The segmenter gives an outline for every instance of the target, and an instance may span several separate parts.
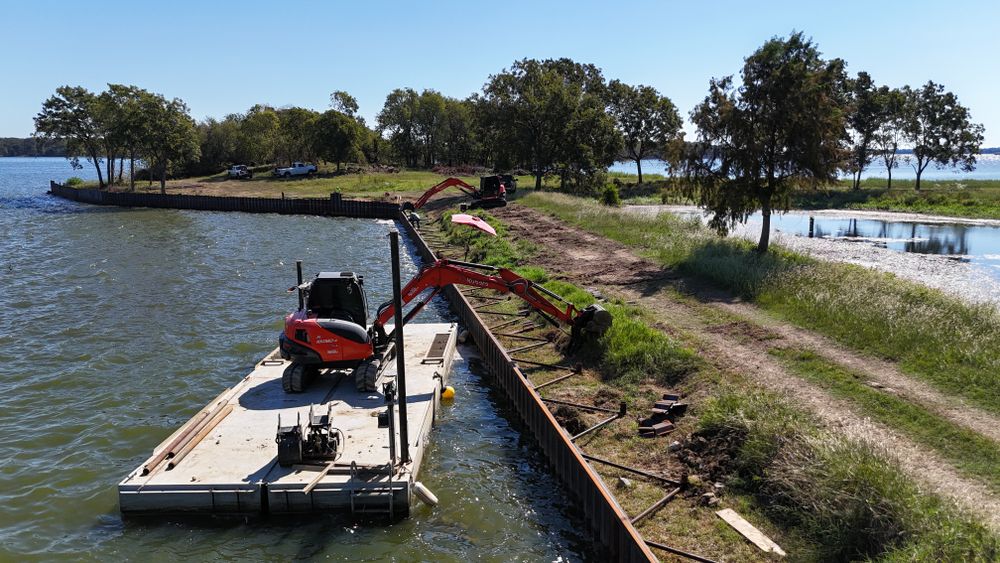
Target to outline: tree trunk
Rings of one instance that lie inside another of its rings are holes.
[[[916,170],[915,191],[919,192],[921,188],[920,187],[921,177],[923,169],[918,162],[918,166]]]
[[[861,171],[861,169],[858,169],[854,174],[853,190],[856,191],[860,189]]]
[[[341,163],[338,159],[336,166],[336,172],[338,172],[338,174],[341,170]]]
[[[99,161],[99,159],[96,154],[92,154],[91,157],[96,169],[99,181],[99,189],[103,189],[105,187],[105,183],[103,178],[102,171]]]
[[[762,228],[761,235],[757,249],[757,252],[762,254],[768,252],[770,232],[771,210],[769,202],[762,206]]]
[[[118,175],[118,185],[122,184],[123,180],[124,162],[124,155],[119,158]]]
[[[107,170],[108,184],[110,188],[114,183],[114,155],[109,153],[107,156],[107,161],[106,166]]]
[[[166,169],[166,165],[163,165],[161,169],[160,180],[161,194],[165,195]]]
[[[135,176],[134,172],[135,154],[133,150],[130,154],[130,191],[135,192]]]
[[[540,171],[536,171],[535,174],[536,180],[535,185],[535,189],[537,190],[541,190],[542,186],[542,172]]]
[[[636,158],[635,160],[637,165],[638,179],[638,184],[642,184],[643,182],[642,177],[641,162],[641,158]]]
[[[887,183],[887,191],[891,190],[892,172],[891,173],[892,168],[888,166],[887,167],[887,172],[888,176]]]

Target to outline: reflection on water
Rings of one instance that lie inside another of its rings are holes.
[[[968,261],[970,252],[970,227],[966,225],[925,225],[914,223],[895,223],[884,221],[851,218],[846,220],[846,226],[838,224],[828,225],[829,221],[820,220],[819,225],[814,226],[815,217],[809,217],[810,229],[807,236],[821,238],[833,238],[871,242],[878,246],[906,252],[952,256],[963,261]]]

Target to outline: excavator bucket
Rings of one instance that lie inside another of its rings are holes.
[[[598,304],[592,304],[583,310],[573,321],[571,332],[571,338],[569,346],[570,351],[578,350],[585,340],[589,340],[600,337],[608,331],[612,325],[613,319],[610,313]]]
[[[581,325],[582,331],[593,335],[599,337],[606,333],[612,325],[613,319],[612,314],[598,304],[592,304],[585,309],[578,318]]]

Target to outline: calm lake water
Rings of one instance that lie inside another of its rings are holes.
[[[976,169],[970,173],[953,169],[937,169],[933,165],[925,169],[921,179],[932,180],[961,180],[965,179],[994,180],[1000,179],[1000,155],[992,154],[983,154],[977,158]],[[906,155],[899,155],[900,160],[897,168],[893,168],[892,179],[915,179],[915,169],[905,161]],[[643,161],[643,173],[665,174],[666,166],[664,161],[653,159]],[[863,178],[887,178],[887,170],[883,164],[874,163],[863,172]],[[609,171],[636,174],[637,168],[634,161],[619,161],[610,167]]]
[[[175,560],[330,558],[334,560],[574,560],[591,558],[592,546],[579,531],[584,527],[533,445],[513,428],[503,402],[460,361],[451,379],[459,394],[436,430],[421,478],[442,500],[434,510],[418,507],[411,518],[393,525],[360,525],[330,516],[296,521],[122,521],[117,506],[116,482],[147,457],[151,449],[216,395],[248,372],[257,359],[274,348],[283,313],[296,303],[284,290],[294,283],[294,259],[304,259],[307,272],[338,268],[365,273],[372,304],[390,297],[388,222],[329,218],[91,207],[45,196],[49,179],[90,178],[94,170],[72,171],[64,158],[0,158],[0,271],[3,277],[0,305],[0,505],[0,560],[22,560],[25,556],[96,560]],[[425,322],[454,320],[441,302],[420,314]],[[404,255],[403,276],[416,274],[412,249]]]

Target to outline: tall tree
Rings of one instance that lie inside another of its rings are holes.
[[[418,99],[414,119],[415,131],[420,149],[423,155],[423,165],[427,168],[433,167],[437,163],[438,157],[442,149],[442,145],[447,133],[446,98],[438,92],[430,89],[422,91]]]
[[[271,107],[259,104],[254,106],[239,120],[240,128],[240,134],[238,144],[238,152],[244,162],[263,163],[272,163],[277,161],[277,149],[281,126],[281,122],[276,111]]]
[[[859,72],[856,78],[849,81],[850,108],[847,118],[847,124],[851,139],[851,150],[847,168],[852,174],[853,183],[851,188],[858,191],[863,170],[871,163],[875,156],[873,144],[877,132],[882,125],[882,121],[884,117],[884,109],[880,103],[879,90],[873,82],[869,74],[865,72]]]
[[[638,174],[638,182],[642,184],[642,160],[650,156],[653,151],[663,146],[678,135],[682,124],[680,116],[675,106],[668,97],[660,95],[654,88],[642,85],[636,86],[628,85],[614,79],[609,85],[609,112],[614,117],[618,130],[623,135],[625,149],[630,158],[636,162]]]
[[[355,118],[359,107],[356,99],[345,91],[338,91],[331,92],[330,99],[330,107],[335,110],[350,117]]]
[[[179,166],[190,160],[197,159],[200,153],[199,137],[193,120],[190,116],[187,106],[180,99],[167,100],[157,94],[142,95],[141,108],[148,125],[147,134],[144,144],[144,153],[151,166],[150,171],[156,170],[160,183],[161,193],[165,193],[166,178],[172,166]]]
[[[873,138],[873,144],[887,171],[887,189],[891,189],[892,173],[893,169],[898,166],[898,150],[903,140],[904,134],[903,130],[905,114],[906,98],[901,90],[883,86],[878,89],[877,99],[880,115],[879,120],[879,126]]]
[[[314,111],[298,107],[282,108],[277,111],[279,122],[279,131],[277,141],[277,150],[280,160],[285,160],[290,166],[294,161],[310,159],[313,155],[310,132],[314,121],[319,114]]]
[[[607,149],[611,146],[619,146],[620,140],[614,132],[612,120],[603,112],[607,88],[599,69],[592,65],[577,63],[569,59],[543,60],[524,59],[513,64],[511,68],[491,76],[483,88],[483,96],[478,99],[479,115],[486,125],[495,129],[497,135],[489,142],[495,149],[495,161],[513,160],[532,170],[536,180],[536,188],[540,188],[543,176],[554,171],[563,171],[563,178],[570,171],[590,172],[602,163],[613,162],[615,154]],[[598,105],[601,109],[601,117],[593,111]],[[595,128],[588,131],[585,122]],[[609,144],[607,140],[617,141]]]
[[[699,188],[696,194],[701,204],[714,214],[709,224],[722,234],[757,210],[762,212],[762,229],[757,251],[766,252],[769,246],[770,220],[774,210],[787,210],[789,193],[799,184],[834,181],[845,154],[846,131],[845,126],[844,63],[840,60],[824,61],[814,44],[800,33],[794,33],[787,39],[773,38],[746,59],[741,75],[742,85],[734,90],[732,76],[711,80],[708,97],[692,111],[691,118],[697,127],[699,142],[689,164]]]
[[[412,88],[403,88],[394,90],[388,94],[383,109],[378,115],[378,131],[388,133],[390,142],[399,155],[404,158],[406,166],[413,168],[417,168],[420,154],[418,136],[417,116],[419,103],[419,95]]]
[[[100,161],[104,148],[104,125],[99,121],[98,100],[96,95],[82,87],[61,86],[57,89],[55,94],[44,102],[40,113],[34,117],[36,135],[49,139],[65,139],[67,146],[67,154],[76,163],[76,155],[84,155],[94,165],[98,175],[99,187],[104,189],[105,183]]]
[[[108,89],[100,95],[101,107],[105,117],[107,137],[113,140],[112,144],[122,150],[129,159],[130,165],[130,175],[129,180],[131,192],[135,190],[135,162],[141,155],[142,146],[144,141],[149,135],[148,129],[149,123],[142,110],[142,99],[151,94],[147,91],[137,87],[118,84],[109,84]]]
[[[314,120],[312,126],[312,133],[315,152],[327,161],[336,163],[337,171],[341,170],[341,163],[356,157],[359,153],[359,145],[364,139],[362,126],[349,116],[336,110],[328,110]]]
[[[982,145],[984,126],[972,123],[969,110],[960,104],[953,93],[945,91],[943,86],[930,81],[921,88],[914,90],[907,87],[903,90],[907,100],[903,129],[905,136],[913,151],[913,166],[916,173],[915,189],[919,191],[922,172],[932,163],[939,167],[954,166],[966,171],[974,170],[977,155]]]

